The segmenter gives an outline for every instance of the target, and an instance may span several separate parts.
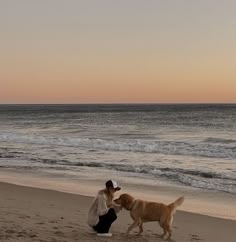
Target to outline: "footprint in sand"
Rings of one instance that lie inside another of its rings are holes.
[[[60,231],[56,231],[55,234],[59,236],[64,236],[64,233]]]
[[[75,228],[72,226],[63,226],[66,228]]]
[[[43,222],[39,222],[35,224],[42,225],[46,223]]]
[[[49,221],[49,223],[58,223],[58,222],[54,220],[50,220],[52,221]]]
[[[192,234],[191,237],[191,241],[198,241],[203,240],[197,236],[199,235]]]
[[[30,234],[29,236],[30,238],[34,238],[38,236],[35,234]]]
[[[11,234],[15,233],[17,232],[11,229],[9,229],[5,231],[6,233]]]
[[[19,217],[19,218],[23,219],[32,218],[30,216],[26,215],[22,215],[20,216]]]
[[[19,233],[18,232],[17,237],[25,237],[25,234]]]

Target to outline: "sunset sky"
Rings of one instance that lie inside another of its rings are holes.
[[[236,0],[82,0],[1,0],[0,8],[0,104],[13,103],[194,103],[236,102]]]

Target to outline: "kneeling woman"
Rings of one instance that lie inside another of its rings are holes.
[[[98,236],[112,236],[112,234],[108,233],[112,223],[117,219],[117,217],[116,213],[121,210],[120,206],[113,203],[114,194],[115,192],[120,190],[122,188],[118,187],[117,182],[113,180],[108,180],[105,185],[105,189],[99,191],[97,195],[92,204],[88,214],[88,224],[96,231]]]

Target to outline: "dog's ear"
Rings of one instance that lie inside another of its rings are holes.
[[[126,207],[128,207],[128,206],[130,202],[130,201],[129,197],[126,197],[125,200]]]
[[[121,199],[121,204],[124,208],[128,209],[130,204],[132,201],[130,200],[132,200],[130,196],[128,194],[124,194],[120,197]]]

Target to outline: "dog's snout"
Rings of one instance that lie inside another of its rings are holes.
[[[118,198],[119,199],[115,199],[114,202],[118,204],[120,204],[120,199]]]

